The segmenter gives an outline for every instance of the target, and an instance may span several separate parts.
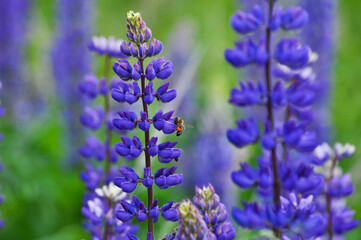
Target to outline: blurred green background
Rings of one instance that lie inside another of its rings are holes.
[[[57,101],[52,74],[49,65],[49,55],[44,49],[48,51],[54,38],[56,17],[56,0],[33,1],[30,24],[31,30],[28,34],[29,41],[26,52],[29,68],[27,73],[34,82],[34,86],[40,89],[44,96],[47,106],[46,112],[29,119],[25,125],[17,125],[1,119],[1,130],[4,134],[4,141],[0,144],[1,160],[4,164],[4,170],[0,175],[2,188],[6,201],[1,206],[2,217],[6,219],[6,225],[0,232],[0,239],[13,240],[35,239],[39,240],[90,239],[84,232],[81,225],[82,218],[80,210],[85,189],[78,176],[81,167],[70,167],[66,159],[65,137],[62,130],[63,120],[61,113],[61,107]],[[194,28],[194,43],[201,47],[205,52],[197,71],[199,87],[195,93],[199,106],[206,106],[212,97],[224,103],[225,109],[229,107],[227,103],[230,88],[236,84],[241,74],[226,63],[223,56],[224,49],[231,46],[236,39],[236,35],[229,25],[229,19],[238,7],[236,0],[179,0],[175,1],[165,0],[103,0],[95,2],[94,23],[93,33],[97,35],[112,35],[125,39],[125,18],[128,10],[139,11],[153,32],[153,36],[163,41],[167,54],[167,41],[177,23],[186,21]],[[334,72],[336,78],[332,101],[332,121],[335,127],[334,139],[340,142],[349,142],[356,145],[356,149],[361,149],[361,88],[359,82],[361,43],[361,31],[359,15],[361,8],[361,2],[355,0],[339,1],[339,44]],[[361,151],[356,151],[355,156],[342,162],[343,170],[351,172],[356,186],[355,192],[348,200],[349,206],[357,211],[356,217],[361,218],[360,192],[361,176]],[[360,239],[361,229],[356,229],[347,235],[347,239]],[[103,65],[101,60],[94,60],[94,69],[100,70]],[[173,190],[171,194],[178,200],[185,196]],[[161,233],[169,231],[166,225]],[[165,199],[170,199],[166,196],[161,196]]]

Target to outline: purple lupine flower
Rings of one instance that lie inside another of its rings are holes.
[[[143,150],[142,144],[138,137],[131,139],[125,136],[122,137],[123,143],[119,143],[114,147],[111,142],[113,131],[120,127],[120,130],[134,128],[138,123],[136,114],[128,111],[123,112],[119,112],[120,118],[117,125],[113,126],[113,119],[116,113],[112,109],[110,102],[111,94],[117,101],[133,103],[139,99],[140,90],[137,84],[129,84],[116,80],[110,80],[111,60],[112,57],[125,58],[127,54],[122,54],[120,50],[120,44],[124,41],[120,40],[116,40],[112,37],[108,38],[102,37],[93,37],[88,46],[90,50],[95,52],[100,55],[104,56],[105,60],[104,76],[98,80],[94,74],[87,74],[79,84],[79,91],[86,97],[93,100],[100,97],[103,101],[104,106],[85,106],[84,111],[80,116],[80,120],[83,125],[94,131],[104,129],[105,140],[101,141],[96,137],[91,135],[87,140],[84,146],[79,149],[79,153],[88,161],[86,164],[86,171],[79,175],[84,182],[88,190],[84,197],[82,212],[86,220],[84,224],[85,230],[89,232],[93,239],[127,239],[137,233],[138,227],[120,220],[116,217],[118,212],[125,208],[121,203],[125,201],[130,204],[134,204],[135,199],[130,200],[127,193],[132,192],[137,184],[138,176],[131,175],[132,169],[128,168],[123,168],[120,176],[112,165],[118,161],[118,153],[126,159],[134,158],[139,156]],[[100,161],[104,161],[104,168],[100,166],[96,167],[91,161],[93,159]],[[137,216],[144,219],[144,216]],[[139,120],[141,125],[141,123],[143,118]],[[125,188],[119,188],[120,185]],[[132,177],[135,177],[134,182]]]
[[[265,107],[266,119],[259,123],[257,117],[237,121],[238,128],[227,131],[227,136],[231,143],[240,148],[250,144],[261,143],[263,154],[258,159],[258,165],[255,169],[245,162],[241,164],[241,170],[232,172],[232,179],[240,188],[256,188],[260,201],[253,203],[244,203],[243,209],[234,208],[233,217],[241,226],[257,230],[264,229],[272,229],[276,238],[305,239],[311,239],[329,233],[328,214],[319,210],[315,205],[315,201],[326,192],[330,183],[335,187],[330,193],[336,196],[343,196],[352,193],[352,186],[348,175],[333,178],[332,182],[322,174],[316,172],[313,164],[322,165],[331,154],[316,148],[318,144],[317,134],[312,128],[312,122],[313,118],[312,107],[317,98],[317,90],[315,86],[315,75],[310,66],[315,57],[309,46],[303,43],[296,38],[281,38],[278,43],[271,44],[271,40],[276,32],[282,30],[287,31],[299,29],[305,26],[310,18],[305,10],[297,6],[290,6],[284,10],[277,1],[263,1],[263,6],[254,8],[262,12],[255,15],[254,9],[249,12],[238,13],[237,26],[253,26],[247,31],[241,31],[234,29],[240,34],[250,33],[235,43],[235,48],[225,50],[225,58],[230,64],[237,68],[255,64],[262,74],[258,74],[253,71],[252,76],[256,75],[265,79],[258,84],[253,83],[241,84],[241,89],[232,89],[230,102],[238,107],[247,107],[252,106]],[[250,19],[256,16],[264,16],[258,25],[251,25]],[[339,147],[339,151],[346,156],[352,153],[355,149]],[[263,132],[259,126],[264,126]],[[316,153],[311,153],[316,149]]]
[[[83,133],[80,129],[79,122],[76,117],[81,110],[84,98],[78,90],[78,83],[89,70],[90,67],[89,56],[86,45],[90,36],[91,22],[90,18],[93,5],[93,1],[81,0],[67,0],[63,1],[58,1],[57,9],[58,13],[57,32],[55,41],[51,53],[53,69],[53,73],[55,78],[56,88],[58,96],[65,110],[63,113],[66,122],[65,126],[69,146],[79,147],[79,143],[82,141]],[[69,157],[71,161],[78,161],[75,152],[69,151]]]
[[[85,223],[85,229],[89,231],[95,239],[99,238],[100,239],[104,237],[111,238],[115,237],[118,239],[127,239],[127,234],[135,234],[139,228],[137,226],[133,226],[125,221],[121,221],[116,218],[116,212],[123,208],[119,203],[124,200],[127,196],[127,194],[123,192],[113,184],[111,181],[110,184],[106,185],[101,188],[97,188],[91,196],[86,198],[85,201],[86,201],[82,209],[82,213],[84,217],[89,221]],[[116,206],[113,208],[109,205],[109,201]],[[104,218],[106,223],[106,227],[102,225]]]
[[[332,132],[330,120],[330,103],[331,89],[333,85],[333,77],[332,68],[333,70],[335,52],[338,34],[336,34],[338,28],[337,19],[338,2],[335,0],[322,0],[318,1],[307,0],[303,1],[299,1],[301,6],[308,12],[312,24],[306,24],[301,33],[302,39],[311,47],[314,52],[318,54],[318,59],[312,66],[317,79],[315,82],[317,93],[314,109],[318,114],[314,116],[313,126],[316,131],[319,138],[323,141],[329,140],[332,136]]]
[[[121,138],[122,142],[116,144],[116,151],[122,156],[128,158],[136,158],[144,151],[145,160],[144,173],[139,174],[129,167],[122,167],[120,170],[122,176],[114,178],[115,185],[124,191],[129,193],[134,192],[138,186],[142,186],[146,188],[148,193],[147,203],[142,203],[134,194],[132,203],[125,201],[121,202],[123,209],[116,212],[116,217],[122,221],[130,221],[135,217],[139,222],[148,221],[148,226],[147,239],[154,240],[154,224],[158,219],[160,212],[165,220],[170,221],[178,221],[178,213],[176,209],[177,204],[172,201],[165,204],[161,207],[158,206],[158,201],[153,199],[153,183],[161,189],[165,189],[180,184],[183,178],[183,174],[175,173],[176,167],[162,168],[154,173],[151,164],[151,158],[157,156],[161,163],[170,163],[173,159],[177,161],[181,154],[182,150],[174,147],[177,143],[169,141],[163,143],[157,144],[158,138],[154,137],[150,138],[150,129],[152,124],[155,129],[166,134],[173,134],[177,129],[173,115],[174,111],[170,111],[164,114],[161,109],[153,116],[149,115],[148,107],[153,103],[155,99],[161,102],[169,102],[175,99],[176,95],[175,89],[169,89],[170,82],[166,82],[155,91],[152,81],[157,78],[162,80],[169,78],[173,71],[173,65],[170,61],[166,61],[164,57],[151,59],[150,63],[144,67],[144,59],[150,57],[157,55],[162,51],[163,47],[162,43],[154,38],[151,42],[152,31],[147,27],[140,14],[129,11],[127,15],[127,38],[131,41],[121,43],[119,47],[121,52],[125,55],[134,57],[138,61],[132,66],[127,60],[121,59],[113,64],[113,71],[124,81],[140,81],[139,85],[135,82],[128,84],[123,83],[119,84],[119,88],[112,91],[112,96],[117,102],[134,104],[141,99],[143,111],[137,113],[129,111],[122,111],[118,112],[120,118],[113,119],[114,126],[120,130],[132,130],[137,127],[143,131],[145,141],[143,142],[136,136],[131,139],[123,135]],[[139,239],[135,236],[129,236],[130,239]],[[146,79],[149,81],[146,85]]]
[[[200,188],[196,187],[196,194],[193,199],[193,203],[189,200],[184,200],[177,208],[179,214],[178,233],[168,234],[169,239],[212,239],[216,240],[218,239],[231,240],[235,238],[236,232],[228,218],[228,214],[223,203],[220,202],[220,198],[215,192],[213,187],[210,183],[207,187]]]
[[[349,173],[342,175],[341,169],[337,166],[339,161],[343,161],[343,159],[353,155],[356,147],[348,143],[344,144],[336,143],[333,149],[327,144],[323,143],[314,150],[312,160],[317,166],[315,170],[324,176],[326,182],[323,188],[323,194],[318,197],[318,202],[317,209],[327,217],[327,234],[330,239],[343,236],[347,232],[355,228],[359,225],[359,220],[353,220],[354,212],[346,207],[344,202],[338,204],[337,202],[353,193],[354,189],[351,178]]]
[[[7,117],[16,120],[24,120],[24,116],[28,115],[28,111],[34,108],[34,103],[30,103],[32,99],[29,99],[26,80],[27,76],[25,70],[25,60],[24,56],[27,39],[26,35],[28,31],[29,15],[32,1],[28,0],[15,0],[13,1],[1,1],[0,6],[0,78],[6,90],[2,92],[2,102],[7,108],[8,112]]]
[[[178,240],[189,239],[202,239],[217,240],[216,236],[212,233],[210,229],[208,229],[206,224],[201,213],[197,208],[190,200],[186,200],[181,203],[178,208],[179,216],[180,216],[179,223],[179,228],[176,234],[174,239]]]

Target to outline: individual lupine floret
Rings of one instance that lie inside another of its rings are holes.
[[[171,187],[177,185],[181,183],[183,179],[183,174],[175,174],[175,172],[177,168],[176,166],[172,166],[172,167],[168,169],[163,167],[164,168],[159,169],[154,175],[155,183],[158,187],[162,189],[166,189],[169,187]]]
[[[138,158],[143,150],[142,142],[140,140],[137,136],[134,136],[133,139],[130,139],[130,138],[123,135],[122,137],[121,135],[122,143],[118,142],[115,147],[116,152],[121,156],[124,157],[129,160],[130,159]]]
[[[350,195],[353,193],[354,189],[351,178],[351,176],[349,173],[339,177],[334,177],[330,180],[327,191],[327,194],[332,197],[335,198],[345,197]]]
[[[107,185],[105,185],[101,188],[99,188],[95,189],[95,192],[98,196],[106,198],[112,200],[113,202],[117,202],[125,198],[126,198],[127,194],[117,187],[115,186],[114,182],[111,182]]]
[[[242,147],[252,143],[256,143],[259,139],[260,135],[259,130],[255,121],[253,118],[251,118],[247,120],[245,119],[237,121],[237,123],[238,127],[235,129],[231,129],[227,131],[227,136],[229,140],[230,141],[235,145],[238,147]]]
[[[89,136],[85,143],[85,145],[79,148],[79,152],[82,157],[90,159],[91,158],[95,158],[100,161],[104,159],[106,154],[105,151],[105,147],[98,139],[98,138],[92,135],[90,136]]]
[[[237,106],[252,106],[264,103],[266,99],[266,92],[263,84],[259,81],[257,84],[251,81],[248,81],[247,84],[242,83],[244,82],[239,82],[240,88],[240,90],[233,88],[231,91],[231,95],[229,101],[231,103]]]
[[[132,71],[132,67],[127,60],[121,59],[119,59],[117,63],[116,61],[113,65],[113,69],[116,74],[123,80],[126,81],[132,79],[131,76]]]
[[[131,111],[121,111],[117,113],[120,117],[120,119],[118,118],[113,119],[113,123],[115,127],[116,127],[120,130],[133,130],[137,125],[138,121],[138,117],[136,113]]]
[[[133,84],[128,84],[124,82],[120,81],[117,85],[117,87],[113,87],[111,94],[112,98],[118,102],[126,102],[130,104],[137,102],[141,95],[141,91],[139,87],[137,82],[133,82]]]
[[[256,185],[258,182],[258,178],[259,176],[257,171],[254,171],[252,167],[247,163],[241,163],[241,170],[235,171],[232,172],[232,179],[234,183],[235,183],[242,188],[248,188],[256,186]]]
[[[174,89],[168,89],[170,84],[170,82],[166,82],[158,88],[154,95],[157,99],[157,100],[162,102],[165,103],[169,102],[176,98],[176,90]]]
[[[98,93],[98,84],[99,86],[98,80],[94,74],[89,74],[85,75],[82,81],[80,81],[79,85],[79,89],[81,93],[86,95],[91,99],[93,99],[97,97]]]
[[[317,137],[316,137],[314,132],[310,131],[306,131],[305,127],[307,126],[303,125],[297,125],[296,121],[291,120],[284,123],[282,136],[284,140],[284,141],[287,145],[288,146],[293,148],[300,152],[311,152],[317,147],[318,143]]]
[[[263,13],[260,6],[256,5],[252,10],[250,13],[243,12],[241,11],[237,11],[231,18],[231,25],[238,33],[245,34],[250,33],[255,31],[263,24],[264,18]]]
[[[83,125],[93,130],[96,130],[100,128],[104,120],[105,114],[104,109],[98,105],[95,109],[88,106],[87,105],[84,109],[83,113],[80,116],[80,120]]]
[[[164,163],[168,163],[174,160],[178,161],[177,160],[181,155],[182,154],[182,150],[178,148],[174,148],[174,146],[179,142],[177,141],[174,142],[168,141],[158,145],[158,158],[159,162]]]
[[[350,211],[348,208],[344,208],[338,211],[335,211],[332,217],[333,226],[332,230],[338,235],[342,235],[351,230],[355,228],[359,225],[359,221],[358,219],[354,220],[355,211],[351,210]]]
[[[280,168],[280,177],[282,181],[283,187],[288,191],[292,191],[296,192],[300,194],[307,195],[311,194],[316,195],[320,194],[324,187],[325,182],[323,176],[314,172],[312,167],[304,162],[297,163],[293,163],[289,163],[284,165]]]
[[[258,45],[250,38],[249,37],[248,41],[240,41],[235,43],[236,47],[233,49],[227,49],[225,52],[225,57],[229,63],[230,63],[235,67],[243,67],[254,62],[255,63],[261,65],[265,64],[269,57],[269,55],[266,50],[265,41],[262,39],[260,40]]]
[[[83,181],[84,182],[87,189],[91,191],[96,189],[101,183],[104,177],[104,173],[103,169],[99,166],[98,168],[94,169],[90,164],[86,164],[85,166],[86,170],[82,172],[80,172],[80,177]]]
[[[174,123],[174,118],[172,118],[174,111],[170,111],[166,113],[163,114],[163,111],[161,110],[155,114],[152,120],[153,120],[153,125],[157,130],[162,131],[166,134],[170,134],[174,133],[177,128],[177,127]]]
[[[155,58],[149,63],[146,69],[146,78],[150,81],[154,80],[155,78],[156,77],[163,80],[166,79],[172,74],[173,70],[173,66],[171,62],[169,61],[165,61],[165,58],[163,57],[159,59]]]
[[[136,188],[138,183],[138,178],[139,180],[138,174],[131,168],[127,166],[125,167],[124,167],[119,170],[122,176],[118,177],[115,177],[114,180],[115,185],[122,189],[125,192],[129,193],[133,192]]]
[[[275,57],[278,61],[278,62],[287,66],[293,69],[299,69],[303,67],[309,62],[310,56],[310,52],[311,52],[308,46],[301,46],[297,39],[293,38],[287,38],[281,40],[276,47],[275,52]]]
[[[296,6],[290,6],[282,13],[281,17],[282,27],[286,29],[287,30],[293,30],[301,28],[307,23],[309,18],[308,14],[303,8]]]

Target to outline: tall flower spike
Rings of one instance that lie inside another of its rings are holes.
[[[84,134],[77,119],[78,114],[81,110],[84,99],[77,89],[77,84],[90,69],[89,53],[86,48],[87,42],[90,36],[91,23],[90,18],[93,5],[93,1],[81,0],[57,0],[58,18],[57,36],[51,52],[53,72],[55,79],[57,94],[65,110],[62,115],[66,123],[65,125],[67,142],[68,148],[73,151],[67,151],[69,155],[68,158],[71,162],[79,161],[77,154],[74,150],[78,147],[84,136]]]
[[[241,188],[256,188],[259,198],[258,202],[250,203],[244,202],[243,210],[235,207],[232,212],[233,217],[241,226],[256,230],[265,229],[271,229],[276,238],[311,239],[323,235],[327,232],[327,215],[316,207],[315,203],[324,193],[329,183],[336,189],[328,191],[329,195],[345,196],[352,191],[349,175],[337,178],[330,182],[321,174],[315,171],[313,164],[322,165],[330,155],[328,149],[317,149],[318,139],[312,127],[313,114],[312,105],[317,97],[317,91],[314,86],[315,76],[310,64],[314,59],[314,55],[309,47],[303,44],[296,38],[281,38],[278,43],[271,44],[271,40],[278,31],[287,31],[298,30],[305,26],[310,18],[305,10],[296,6],[290,6],[285,9],[279,5],[279,1],[268,0],[263,2],[262,7],[255,6],[250,13],[238,12],[232,17],[231,25],[239,33],[248,35],[237,42],[235,48],[225,50],[225,57],[228,62],[235,67],[244,67],[254,63],[258,65],[255,69],[264,71],[258,76],[265,79],[256,78],[246,84],[241,83],[241,89],[232,89],[230,102],[238,107],[249,107],[254,106],[265,107],[266,118],[264,122],[257,117],[245,120],[238,120],[236,129],[228,130],[227,136],[231,143],[239,148],[260,142],[264,154],[258,158],[258,165],[255,169],[248,163],[241,163],[241,170],[232,172],[232,180]],[[350,153],[354,150],[348,146],[346,150],[339,146],[340,153]],[[251,77],[255,76],[254,70]],[[316,147],[316,153],[312,153]]]
[[[111,108],[110,99],[110,95],[115,96],[118,101],[132,103],[138,100],[140,91],[137,84],[129,85],[123,82],[118,82],[116,78],[111,81],[110,76],[111,67],[110,62],[112,57],[127,57],[119,51],[119,45],[123,42],[112,37],[108,38],[102,37],[93,37],[89,44],[89,49],[104,57],[105,63],[104,75],[100,80],[93,74],[87,74],[79,84],[79,91],[86,97],[93,100],[99,97],[103,100],[103,106],[92,107],[86,106],[80,118],[82,124],[94,131],[104,129],[105,135],[104,141],[99,140],[96,136],[90,136],[84,145],[79,149],[79,153],[87,159],[86,167],[86,171],[81,173],[80,176],[88,190],[84,197],[84,205],[82,209],[82,213],[87,220],[83,227],[91,234],[93,239],[124,239],[129,235],[134,235],[137,231],[138,227],[120,220],[116,217],[117,212],[124,208],[122,201],[132,202],[126,194],[133,191],[136,185],[138,179],[137,175],[133,176],[130,169],[125,169],[120,177],[113,166],[117,161],[119,152],[127,159],[136,158],[142,151],[142,146],[140,140],[136,138],[130,139],[123,135],[123,143],[118,143],[114,148],[111,142],[112,136],[115,129],[109,119],[113,117],[115,113]],[[127,127],[130,121],[133,129],[137,123],[135,114],[127,112],[119,114],[126,122],[122,121],[119,125]],[[92,159],[99,161],[104,161],[104,166],[93,167]],[[119,185],[126,186],[120,190]]]
[[[12,121],[24,121],[33,110],[38,107],[40,99],[33,99],[33,96],[41,96],[40,92],[33,92],[35,88],[29,88],[26,80],[30,80],[30,76],[25,72],[29,65],[26,65],[26,56],[25,49],[29,39],[27,35],[29,28],[31,24],[29,20],[33,1],[23,0],[14,0],[12,1],[0,1],[0,8],[0,78],[6,90],[1,93],[3,106],[7,106],[7,118],[12,119]],[[32,99],[29,99],[29,92],[32,96]]]
[[[156,113],[151,114],[148,107],[156,100],[165,103],[171,102],[176,96],[176,89],[169,89],[170,82],[166,82],[155,91],[153,87],[153,82],[156,78],[161,80],[169,78],[173,71],[173,65],[163,57],[159,58],[153,58],[146,67],[144,59],[160,54],[163,48],[162,43],[158,40],[154,39],[150,41],[152,33],[142,18],[140,13],[129,11],[127,15],[127,38],[131,41],[127,43],[123,42],[120,46],[120,50],[124,55],[136,58],[136,62],[132,67],[127,60],[119,59],[113,66],[114,72],[124,81],[139,81],[139,90],[138,83],[128,84],[119,84],[119,88],[112,91],[112,96],[116,102],[134,104],[140,100],[142,105],[142,111],[138,113],[127,111],[118,112],[120,117],[113,120],[114,126],[120,130],[126,130],[131,131],[138,126],[144,133],[144,138],[135,136],[131,139],[121,135],[122,142],[116,144],[116,152],[127,159],[134,159],[140,156],[141,152],[144,152],[145,161],[144,172],[138,174],[133,169],[126,167],[120,168],[121,176],[114,179],[116,185],[124,191],[129,193],[134,192],[137,187],[142,187],[147,190],[147,201],[142,204],[133,194],[133,203],[121,202],[125,210],[119,211],[117,217],[121,220],[130,220],[134,216],[140,221],[147,221],[148,231],[147,239],[154,240],[155,236],[154,229],[154,224],[158,219],[160,210],[164,219],[168,221],[178,221],[178,214],[175,208],[176,204],[172,201],[163,205],[162,207],[158,207],[158,201],[154,200],[153,187],[158,186],[161,190],[180,184],[183,179],[183,175],[175,172],[177,168],[175,166],[168,168],[163,167],[156,171],[151,166],[152,158],[157,156],[160,163],[168,163],[179,160],[182,150],[174,147],[178,142],[167,141],[158,145],[156,136],[151,138],[149,131],[153,128],[166,134],[172,134],[177,130],[177,126],[174,122],[173,111],[165,113],[161,110]],[[134,86],[132,90],[129,86]],[[145,139],[142,143],[140,139]]]
[[[318,59],[312,65],[317,81],[315,81],[317,92],[314,109],[319,113],[314,116],[314,127],[321,141],[327,141],[331,139],[332,135],[332,130],[330,120],[330,102],[331,90],[334,85],[334,78],[332,72],[335,61],[335,50],[337,47],[337,33],[338,19],[337,15],[338,5],[338,1],[334,0],[325,0],[317,1],[309,0],[299,1],[303,8],[308,12],[310,21],[311,19],[313,24],[306,24],[301,33],[302,38],[312,49],[318,55]]]

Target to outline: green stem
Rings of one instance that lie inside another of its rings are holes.
[[[143,110],[147,115],[149,118],[148,106],[145,101],[144,99],[145,85],[145,78],[146,78],[144,70],[144,59],[139,59],[141,71],[141,84],[142,94],[142,100]],[[150,139],[150,135],[149,130],[145,132],[145,166],[151,168],[151,160],[150,155],[148,151],[148,147]],[[147,209],[149,213],[150,208],[153,203],[153,188],[152,186],[148,188],[147,189]],[[148,225],[148,232],[151,232],[153,240],[154,240],[154,225],[153,220],[148,213],[147,219]]]
[[[271,151],[272,166],[274,179],[273,184],[273,198],[277,209],[280,207],[280,200],[281,184],[279,174],[277,161],[276,148],[273,148]],[[265,72],[266,77],[267,93],[267,117],[271,124],[274,130],[274,123],[273,108],[271,96],[272,81],[271,80],[271,57],[269,57],[266,63]],[[271,54],[271,29],[267,26],[266,33],[266,48],[268,53]],[[273,12],[274,0],[269,0],[269,13],[268,18],[271,19]],[[281,233],[278,229],[274,228],[273,231],[276,237],[281,238]]]

